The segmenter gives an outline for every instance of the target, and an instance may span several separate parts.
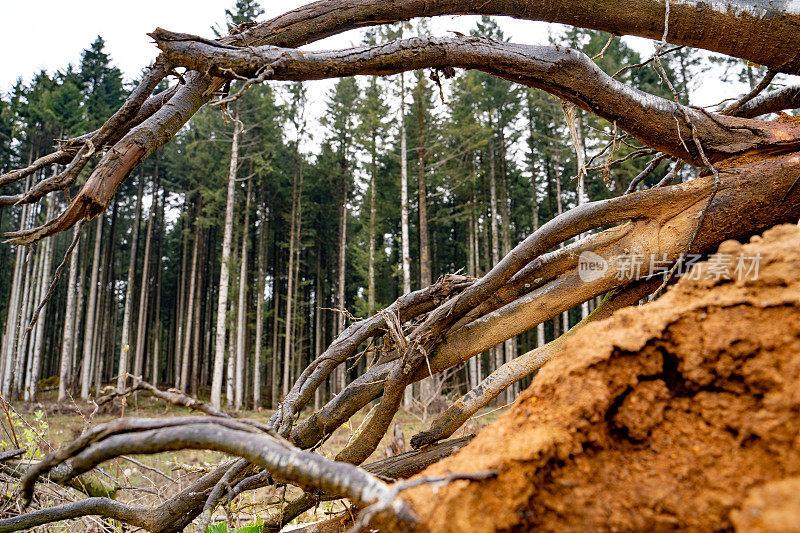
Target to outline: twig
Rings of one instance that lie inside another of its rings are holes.
[[[123,455],[119,457],[128,461],[142,468],[153,472],[165,478],[174,484],[178,482],[175,479],[160,470],[145,464],[139,461],[128,456]]]
[[[644,170],[633,179],[624,194],[629,194],[635,191],[638,184],[642,181],[667,157],[665,154],[661,153],[651,160]]]
[[[592,57],[592,61],[602,57],[611,44],[615,37],[616,36],[612,34],[600,52]]]
[[[19,442],[14,427],[14,425],[11,419],[10,414],[8,410],[8,405],[3,396],[0,392],[0,402],[6,415],[13,438],[16,448],[20,448]]]
[[[742,106],[754,98],[768,87],[778,73],[778,71],[774,69],[768,69],[768,71],[756,87],[755,87],[748,93],[739,100],[730,106],[722,110],[719,114],[727,115],[731,115],[737,111]]]

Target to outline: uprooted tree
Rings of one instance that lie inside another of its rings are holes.
[[[454,366],[597,296],[606,295],[602,305],[582,323],[602,317],[662,289],[662,279],[627,279],[610,270],[585,282],[577,274],[579,254],[588,250],[606,260],[633,255],[678,264],[686,254],[709,252],[726,239],[747,237],[776,224],[800,219],[800,125],[788,120],[760,120],[756,117],[800,106],[800,87],[763,93],[768,80],[735,104],[715,113],[651,95],[615,81],[581,52],[556,46],[525,46],[476,37],[416,38],[340,51],[302,52],[294,48],[351,29],[424,17],[458,14],[485,14],[561,23],[710,50],[767,66],[769,80],[775,73],[800,74],[800,12],[779,2],[632,0],[627,2],[408,0],[377,2],[362,0],[322,0],[263,23],[236,29],[232,35],[216,40],[158,29],[151,34],[162,52],[124,104],[100,129],[64,142],[56,152],[0,177],[0,185],[16,182],[47,166],[62,165],[64,169],[15,196],[0,196],[0,205],[30,204],[71,186],[87,163],[97,158],[94,171],[65,211],[40,227],[8,235],[14,244],[31,244],[102,213],[123,181],[140,162],[171,139],[199,108],[215,98],[223,105],[238,98],[222,90],[233,80],[246,80],[240,89],[269,80],[306,80],[367,74],[386,75],[427,67],[447,77],[456,68],[475,69],[545,91],[613,123],[651,149],[644,153],[703,169],[697,180],[672,185],[673,172],[654,188],[580,206],[548,222],[513,249],[481,279],[447,275],[429,287],[403,296],[386,310],[350,326],[304,370],[267,425],[231,419],[208,405],[202,409],[210,416],[154,420],[121,420],[98,426],[23,473],[21,496],[29,502],[39,477],[58,469],[57,480],[66,483],[119,455],[190,448],[218,450],[237,456],[155,509],[139,509],[100,496],[0,521],[0,532],[90,514],[109,517],[152,531],[179,531],[202,513],[207,516],[226,491],[233,495],[268,484],[289,483],[309,491],[287,505],[271,527],[277,528],[322,498],[346,497],[361,508],[364,523],[377,512],[389,513],[400,527],[414,528],[414,514],[398,494],[411,484],[439,480],[425,479],[389,485],[378,476],[405,477],[458,447],[445,443],[425,448],[451,436],[471,415],[511,385],[537,370],[562,347],[563,337],[504,364],[412,439],[412,446],[429,450],[412,454],[403,468],[358,467],[372,454],[387,431],[409,385]],[[391,349],[317,411],[297,423],[318,387],[364,343],[378,335],[391,339]],[[331,461],[310,452],[360,409],[377,400],[377,404],[350,443]],[[157,84],[172,74],[180,79],[176,86],[154,95]],[[591,235],[559,249],[558,244],[593,230]],[[635,176],[630,191],[645,177]]]

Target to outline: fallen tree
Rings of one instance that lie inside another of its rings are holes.
[[[100,214],[133,168],[172,137],[196,111],[232,80],[246,80],[241,89],[266,80],[303,80],[363,74],[383,75],[430,67],[448,76],[455,67],[476,69],[543,90],[609,120],[664,157],[703,169],[703,176],[689,182],[658,187],[584,205],[560,215],[529,236],[479,280],[447,275],[430,287],[405,296],[376,316],[352,325],[302,373],[265,429],[219,416],[217,405],[207,411],[208,417],[168,421],[114,422],[94,429],[75,444],[52,454],[25,475],[23,495],[29,499],[38,476],[64,461],[76,476],[119,454],[156,452],[185,448],[216,449],[242,458],[205,476],[191,493],[147,513],[104,500],[0,521],[0,531],[87,514],[107,516],[156,532],[180,529],[213,505],[224,489],[232,493],[269,483],[288,483],[306,488],[311,496],[289,504],[294,511],[312,506],[319,490],[393,515],[403,528],[415,528],[415,519],[397,491],[359,467],[375,450],[397,411],[406,386],[456,365],[593,298],[610,293],[594,319],[656,291],[667,281],[621,276],[614,267],[585,282],[577,272],[580,254],[589,252],[612,267],[633,256],[678,265],[688,253],[707,253],[727,239],[743,239],[774,225],[800,219],[800,126],[792,122],[754,119],[760,114],[798,107],[798,89],[751,95],[726,110],[712,113],[638,91],[601,72],[583,53],[555,46],[524,46],[473,37],[409,39],[377,46],[330,52],[300,52],[293,48],[349,29],[425,16],[476,13],[558,22],[708,49],[766,65],[772,72],[799,74],[800,15],[789,7],[778,9],[772,3],[728,1],[664,3],[653,0],[634,0],[625,3],[557,1],[553,2],[488,2],[406,0],[390,3],[361,0],[323,0],[217,40],[158,29],[151,34],[162,53],[122,107],[98,130],[65,142],[57,152],[0,177],[0,185],[16,182],[47,166],[65,165],[64,169],[18,195],[0,197],[0,206],[38,202],[47,195],[69,187],[90,161],[97,159],[93,172],[64,212],[39,227],[7,235],[14,244],[30,244]],[[562,345],[562,339],[534,354],[526,354],[496,372],[411,441],[421,447],[447,437],[477,409],[518,380],[538,369]],[[319,410],[296,424],[318,387],[366,341],[381,334],[391,337],[394,348]],[[333,462],[303,451],[317,446],[360,409],[378,400],[366,422]],[[178,75],[180,84],[154,95],[155,87],[169,75]],[[559,249],[560,244],[591,231],[592,235]],[[219,96],[221,105],[236,99],[239,93]]]

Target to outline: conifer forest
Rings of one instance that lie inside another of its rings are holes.
[[[0,99],[0,482],[0,531],[54,531],[481,531],[688,530],[787,531],[800,520],[800,398],[800,227],[800,84],[800,12],[791,2],[725,0],[523,1],[320,0],[268,20],[258,0],[225,0],[203,37],[152,26],[152,64],[132,79],[123,74],[102,34],[88,40],[78,62],[19,79]],[[515,44],[506,30],[508,18],[554,23],[539,45]],[[353,46],[338,51],[303,46],[352,29]],[[472,15],[469,33],[439,31],[438,16]]]

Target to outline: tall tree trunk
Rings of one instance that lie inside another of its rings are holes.
[[[284,327],[283,374],[282,379],[282,396],[284,397],[288,394],[290,385],[291,351],[291,329],[294,298],[295,270],[295,260],[296,233],[298,224],[297,217],[299,209],[300,188],[299,181],[299,157],[297,144],[295,148],[293,163],[293,173],[292,202],[290,224],[289,253],[286,308]]]
[[[110,353],[114,348],[108,349],[108,340],[114,338],[108,331],[114,331],[116,324],[116,313],[111,311],[112,306],[110,288],[113,275],[113,266],[114,246],[119,202],[115,196],[109,227],[107,253],[103,253],[101,260],[101,278],[98,289],[98,298],[96,306],[96,317],[94,343],[91,367],[93,373],[92,377],[95,384],[95,390],[98,394],[102,387],[102,382],[106,368],[106,362],[110,362]]]
[[[280,359],[278,358],[279,318],[279,299],[277,277],[277,257],[275,253],[273,255],[276,266],[274,269],[272,292],[273,296],[273,314],[272,335],[270,365],[270,407],[275,408],[279,401],[280,386],[278,369]]]
[[[31,385],[33,361],[37,343],[41,322],[37,321],[28,335],[26,354],[21,370],[17,377],[20,385],[19,398],[27,402],[30,398],[30,389]],[[35,308],[41,300],[42,296],[42,280],[44,261],[44,257],[47,251],[48,241],[38,246],[35,252],[35,264],[32,271],[30,292],[31,292],[29,307],[31,318]],[[30,319],[26,319],[24,323],[25,327],[22,333],[26,330]]]
[[[72,356],[70,366],[70,375],[67,389],[70,393],[78,383],[80,366],[79,362],[82,352],[82,348],[79,332],[83,329],[86,319],[83,312],[86,301],[84,295],[87,281],[86,270],[88,264],[89,244],[89,239],[83,239],[81,246],[81,251],[78,261],[78,287],[76,294],[75,329],[76,335],[73,344]],[[83,342],[86,342],[84,337]]]
[[[64,319],[64,331],[60,356],[58,402],[66,401],[67,386],[70,378],[73,348],[75,342],[76,320],[76,307],[77,299],[81,297],[78,293],[78,262],[80,246],[77,245],[70,258],[69,275],[68,279],[66,307]],[[73,239],[79,238],[79,225],[73,229]]]
[[[195,294],[198,275],[198,257],[202,232],[196,229],[192,252],[191,265],[188,277],[188,289],[185,295],[186,309],[184,322],[185,326],[185,333],[183,337],[183,342],[181,364],[180,391],[185,392],[188,390],[190,365],[191,345],[192,337],[199,335],[200,331],[194,330],[189,326],[192,324],[194,313]],[[202,197],[198,197],[197,206],[197,214],[195,218],[195,222],[199,227],[199,220],[202,207]]]
[[[499,197],[500,207],[499,212],[501,220],[500,230],[501,248],[501,254],[504,258],[510,251],[510,226],[509,203],[507,179],[506,144],[504,128],[499,123],[497,128],[498,140],[499,166]],[[504,362],[509,362],[517,357],[517,340],[515,337],[505,341],[503,346],[504,352]],[[519,385],[516,383],[505,390],[506,403],[511,403],[519,391]]]
[[[190,226],[189,202],[187,197],[185,216],[185,221],[182,228],[181,268],[180,272],[178,297],[175,309],[176,323],[176,332],[173,349],[173,360],[172,369],[175,388],[181,389],[181,387],[186,387],[181,383],[182,371],[182,361],[183,339],[185,327],[185,316],[184,312],[185,306],[189,249],[190,231],[187,226]]]
[[[188,386],[192,396],[196,397],[198,393],[198,389],[201,371],[201,337],[202,333],[201,324],[201,306],[203,282],[206,277],[207,269],[200,269],[198,265],[196,275],[193,299],[194,300],[192,313],[187,314],[187,323],[192,323],[192,330],[194,333],[191,337],[191,370],[188,380]],[[198,264],[207,264],[208,250],[207,228],[204,228],[198,232],[198,238],[200,242],[199,258]]]
[[[158,386],[160,375],[160,366],[161,360],[160,356],[161,316],[161,293],[162,279],[164,216],[164,203],[166,199],[166,194],[163,188],[162,189],[157,218],[158,222],[158,229],[155,231],[158,236],[156,252],[156,270],[155,297],[153,331],[152,369],[151,380],[153,385]]]
[[[24,265],[27,248],[22,246],[17,246],[15,262],[13,273],[11,292],[7,314],[3,350],[3,374],[2,393],[5,398],[9,398],[13,376],[13,372],[20,303],[21,301],[22,279],[24,271]],[[20,228],[25,230],[28,210],[34,207],[26,206],[22,212]]]
[[[10,398],[14,375],[15,358],[19,325],[19,314],[21,309],[23,277],[28,249],[23,246],[17,246],[15,263],[12,280],[11,294],[7,313],[6,324],[2,353],[3,371],[2,392],[3,398]],[[22,210],[20,218],[20,230],[24,230],[30,226],[29,222],[30,214],[34,209],[34,205],[25,205]],[[31,184],[31,177],[27,176],[25,184],[27,190]],[[32,160],[32,148],[29,157],[29,165]]]
[[[147,327],[149,295],[151,286],[150,279],[150,270],[151,252],[155,214],[158,207],[159,173],[158,160],[156,156],[153,186],[152,199],[147,222],[142,270],[139,305],[134,371],[136,378],[144,377],[144,362],[145,350],[148,344],[147,339]]]
[[[266,203],[262,203],[261,218],[259,225],[258,244],[258,272],[256,302],[256,318],[255,349],[253,365],[253,383],[252,387],[253,395],[253,410],[259,410],[261,406],[261,373],[262,366],[261,361],[262,353],[264,310],[265,287],[267,255],[266,228],[268,217]],[[265,196],[264,192],[265,186],[262,190],[262,197]]]
[[[375,229],[376,207],[376,184],[377,134],[373,129],[372,136],[370,178],[370,201],[369,224],[369,240],[368,271],[368,314],[371,316],[375,311],[375,244],[376,240]]]
[[[557,136],[558,134],[556,130],[554,133],[553,146],[554,154],[553,158],[554,168],[553,170],[554,174],[556,189],[556,196],[557,214],[560,215],[563,213],[563,203],[561,181],[561,163],[560,142]],[[560,333],[563,333],[569,330],[569,314],[566,310],[561,316],[561,322],[558,328],[559,333],[554,336],[558,337]],[[564,243],[562,242],[559,247],[564,247]],[[558,321],[557,317],[554,321]]]
[[[585,161],[586,147],[584,132],[583,110],[576,109],[577,134],[576,145],[576,151],[579,155],[578,158],[579,162]],[[578,206],[582,205],[589,201],[589,198],[585,183],[585,172],[578,171]],[[581,318],[586,319],[589,313],[588,301],[581,304]],[[581,239],[586,235],[584,234],[578,237]]]
[[[491,257],[492,263],[489,267],[491,270],[499,261],[499,254],[500,238],[498,224],[498,206],[497,191],[496,160],[494,131],[490,131],[490,136],[488,149],[489,169],[490,216],[491,242]],[[503,352],[501,347],[498,346],[491,349],[493,370],[500,367],[503,363]]]
[[[411,268],[409,222],[408,205],[408,174],[407,135],[405,109],[405,76],[401,73],[400,78],[400,194],[401,234],[401,248],[403,283],[403,294],[411,293]],[[413,405],[413,387],[405,387],[403,403],[404,407],[408,411]]]
[[[339,311],[336,317],[336,337],[344,331],[346,302],[345,299],[346,294],[345,289],[346,275],[346,244],[348,211],[347,207],[348,191],[348,180],[346,172],[346,164],[344,169],[341,188],[342,192],[340,211],[338,253],[338,261],[337,300],[337,304]],[[339,391],[343,390],[346,384],[346,378],[344,365],[339,365],[334,372],[334,391],[338,393]]]
[[[422,81],[419,82],[418,88],[420,94],[417,100],[418,132],[417,131],[418,141],[417,149],[418,155],[418,199],[419,221],[420,259],[420,288],[428,287],[431,283],[431,265],[427,208],[427,194],[425,160],[426,153],[424,129],[424,113],[422,93]]]
[[[232,237],[233,229],[233,214],[238,164],[239,140],[243,125],[238,116],[238,108],[234,112],[234,129],[232,142],[228,182],[225,221],[223,237],[218,299],[214,363],[212,382],[211,403],[218,410],[221,406],[221,398],[223,374],[225,357],[226,331],[226,314],[228,301]]]
[[[36,326],[36,330],[35,349],[33,354],[32,363],[29,374],[30,376],[30,384],[26,391],[26,400],[30,402],[36,401],[38,389],[38,384],[42,362],[42,354],[47,307],[46,303],[42,308],[39,315]],[[44,263],[40,280],[40,287],[39,296],[35,302],[38,307],[38,302],[42,301],[50,281],[55,235],[47,240],[44,252]],[[48,203],[47,216],[48,220],[53,217],[54,204],[54,200],[51,196]]]
[[[98,281],[100,257],[100,250],[102,238],[103,216],[101,213],[97,218],[95,233],[92,264],[91,269],[88,303],[86,309],[86,314],[84,336],[83,356],[81,372],[81,399],[88,399],[90,390],[91,364],[93,349],[93,341],[95,329],[95,312],[98,290]]]
[[[321,355],[323,350],[324,338],[322,328],[323,321],[322,316],[322,311],[323,303],[322,298],[323,290],[322,286],[321,259],[322,250],[321,243],[317,238],[315,254],[315,267],[314,316],[314,357]],[[315,406],[315,410],[319,409],[321,402],[321,391],[322,387],[318,387],[315,391],[314,402]]]
[[[138,237],[141,214],[141,208],[143,192],[143,183],[144,181],[143,170],[140,169],[134,220],[132,226],[132,234],[130,244],[130,248],[126,289],[123,316],[120,358],[117,387],[120,392],[126,387],[127,375],[129,368],[128,358],[130,350],[130,333],[131,327],[133,299],[133,289],[135,277]]]
[[[528,90],[527,97],[527,104],[529,136],[528,142],[530,151],[531,192],[532,210],[532,233],[538,230],[540,225],[539,216],[539,203],[537,185],[537,177],[534,148],[536,136],[535,125],[535,113],[531,90]],[[541,348],[545,343],[545,324],[542,322],[536,326],[536,346]]]
[[[234,407],[237,411],[241,410],[244,402],[246,355],[246,345],[245,341],[247,325],[247,311],[246,307],[247,291],[247,264],[250,212],[250,206],[252,186],[252,176],[248,181],[246,194],[244,223],[242,231],[241,251],[237,321],[237,339],[235,397]]]

